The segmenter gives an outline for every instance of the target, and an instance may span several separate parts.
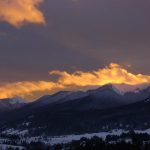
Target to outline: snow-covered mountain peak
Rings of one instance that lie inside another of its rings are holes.
[[[27,102],[20,97],[13,97],[15,98],[10,98],[9,101],[9,103],[13,105],[14,104],[25,104]]]
[[[132,92],[137,93],[143,90],[148,88],[149,86],[150,88],[150,84],[141,84],[135,85],[121,84],[114,84],[113,86],[119,90],[120,91],[122,92],[120,93],[124,93],[124,94],[128,92]]]
[[[97,93],[107,91],[112,91],[118,94],[118,95],[122,95],[122,96],[129,92],[135,93],[139,93],[143,90],[146,89],[150,91],[150,84],[140,84],[136,85],[120,84],[107,84],[102,86],[101,86],[98,88],[93,89],[86,91],[89,93]]]
[[[124,95],[124,93],[118,88],[114,85],[112,84],[108,84],[103,86],[102,86],[97,89],[87,91],[89,92],[87,93],[97,93],[107,91],[112,91],[120,95]]]
[[[112,86],[113,92],[114,90],[117,94],[121,95],[124,95],[124,92],[123,92],[118,88],[114,85],[112,85]]]

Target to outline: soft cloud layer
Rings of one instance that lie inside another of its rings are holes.
[[[43,0],[0,0],[0,21],[4,21],[9,23],[10,24],[15,26],[18,27],[25,23],[29,23],[44,24],[45,22],[44,17],[42,13],[38,8],[39,4],[43,2]]]
[[[61,85],[57,85],[57,83],[42,81],[32,82],[28,82],[29,81],[25,82],[19,82],[8,84],[9,83],[1,85],[0,90],[0,98],[4,98],[13,97],[19,95],[20,95],[20,96],[25,98],[27,96],[33,96],[31,95],[35,92],[43,92],[48,90],[50,92],[54,90],[54,89],[57,90],[60,88],[61,90]]]
[[[138,74],[133,74],[129,72],[128,71],[117,64],[112,63],[107,67],[103,68],[96,71],[85,72],[81,71],[77,71],[73,73],[72,74],[64,71],[53,71],[49,72],[50,75],[54,75],[58,76],[58,80],[56,82],[52,81],[47,81],[27,82],[21,82],[6,84],[1,85],[0,88],[0,98],[4,98],[17,96],[21,96],[25,98],[32,95],[32,97],[37,98],[35,93],[44,93],[46,92],[50,94],[59,90],[73,89],[77,89],[89,86],[99,86],[111,83],[116,84],[123,84],[121,83],[132,85],[148,83],[149,85],[150,81],[150,76],[146,75]]]
[[[99,69],[98,71],[85,72],[81,71],[76,71],[76,72],[72,74],[66,73],[68,72],[54,71],[50,72],[50,75],[57,75],[60,77],[58,81],[58,83],[63,85],[66,86],[72,86],[70,85],[77,86],[88,86],[103,85],[111,83],[114,84],[120,84],[124,83],[125,84],[134,85],[144,83],[150,83],[150,76],[139,74],[136,75],[131,73],[124,69],[119,65],[114,63],[112,63],[109,65],[110,66],[103,69]]]

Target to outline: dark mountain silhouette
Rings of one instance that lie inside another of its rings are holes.
[[[0,102],[0,112],[3,112],[17,109],[22,107],[26,105],[28,103],[26,101],[19,97],[13,97],[15,98],[11,98],[1,99]]]
[[[108,131],[108,130],[120,128],[129,130],[136,129],[146,129],[150,128],[150,98],[150,88],[148,87],[142,90],[124,93],[121,93],[111,85],[107,85],[97,89],[84,92],[78,92],[79,94],[75,94],[76,92],[60,92],[50,96],[46,96],[41,98],[37,101],[27,105],[19,109],[8,112],[0,115],[1,123],[1,130],[5,130],[11,128],[22,130],[28,129],[31,134],[36,135],[44,133],[48,135],[55,135],[72,134],[92,132]]]

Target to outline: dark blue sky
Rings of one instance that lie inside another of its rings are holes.
[[[1,22],[0,27],[0,82],[7,81],[40,80],[42,79],[49,80],[48,71],[55,70],[66,70],[71,72],[77,70],[94,70],[102,67],[112,62],[124,65],[131,65],[130,71],[137,73],[150,74],[149,66],[150,62],[150,6],[150,1],[132,0],[79,0],[75,1],[67,0],[46,0],[40,5],[40,9],[43,13],[46,21],[46,25],[28,24],[21,27],[17,28],[5,22]]]

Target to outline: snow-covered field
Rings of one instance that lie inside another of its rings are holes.
[[[57,144],[68,143],[74,140],[79,140],[84,137],[90,139],[95,136],[105,139],[107,135],[121,135],[123,133],[128,133],[129,131],[122,130],[120,129],[115,129],[117,130],[113,130],[108,132],[90,133],[89,134],[73,135],[69,135],[59,136],[47,137],[43,136],[33,137],[24,137],[23,135],[28,132],[26,131],[22,131],[20,132],[21,140],[16,143],[20,144],[23,141],[27,142],[25,143],[38,142],[42,142],[49,145],[53,145]],[[14,133],[18,135],[19,135],[19,131],[17,130],[10,129],[4,132],[5,133],[6,133],[10,135],[14,134]],[[135,133],[146,133],[150,134],[150,129],[146,129],[148,130],[135,130]],[[5,139],[0,139],[0,143],[3,143],[4,140],[7,140]],[[8,140],[9,142],[9,139]]]
[[[84,137],[90,139],[95,136],[105,139],[107,135],[121,135],[124,131],[124,133],[128,131],[118,130],[112,130],[114,131],[107,132],[93,133],[89,134],[75,135],[70,135],[55,137],[51,137],[47,139],[49,140],[44,142],[47,144],[50,143],[52,145],[62,143],[68,143],[74,140],[79,140]]]
[[[56,137],[52,137],[48,139],[47,144],[50,143],[52,145],[60,143],[68,143],[74,140],[79,140],[84,137],[90,139],[95,136],[105,139],[107,135],[121,135],[122,133],[126,133],[130,131],[120,130],[112,130],[114,131],[107,132],[93,133],[89,134],[75,135],[71,135]],[[139,130],[135,130],[135,133],[146,133],[150,134],[150,129],[148,129],[143,131]]]
[[[95,136],[100,137],[104,139],[105,139],[107,135],[120,135],[124,132],[125,133],[128,131],[120,130],[113,130],[109,132],[104,132],[84,134],[78,135],[70,135],[56,136],[46,137],[46,138],[42,136],[34,137],[27,137],[29,136],[24,137],[24,135],[28,134],[28,131],[26,130],[21,131],[12,129],[8,129],[10,130],[6,130],[2,132],[3,134],[12,135],[19,135],[21,137],[21,141],[24,141],[28,143],[35,142],[39,142],[37,141],[44,142],[46,144],[50,144],[52,145],[62,143],[68,143],[74,140],[79,140],[83,137],[89,138],[89,139]],[[1,142],[1,138],[0,140]]]
[[[107,132],[92,133],[88,134],[74,135],[57,136],[53,137],[49,137],[45,138],[41,137],[37,137],[27,138],[26,141],[30,143],[30,142],[35,141],[37,142],[38,141],[44,142],[46,144],[51,144],[51,145],[64,143],[68,143],[74,140],[79,140],[84,137],[90,139],[95,136],[105,139],[107,135],[121,135],[123,133],[127,133],[130,131],[120,130],[122,129],[118,129],[114,130]],[[148,130],[135,130],[135,133],[145,133],[150,134],[150,129],[146,129]]]
[[[25,150],[25,147],[21,146],[16,146],[3,144],[0,144],[0,150],[7,150],[11,148],[21,150]]]

